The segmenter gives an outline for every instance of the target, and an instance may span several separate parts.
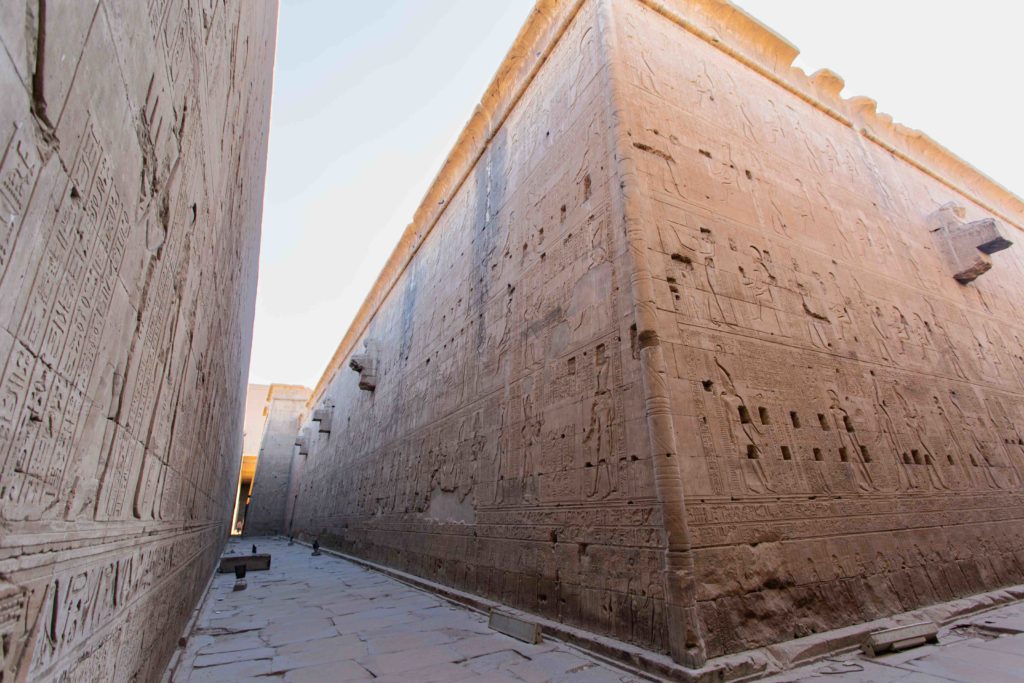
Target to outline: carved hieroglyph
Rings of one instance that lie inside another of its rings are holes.
[[[1024,226],[1024,204],[920,134],[894,124],[865,99],[841,100],[842,80],[827,72],[809,77],[789,66],[797,51],[738,10],[719,0],[550,0],[532,15],[315,390],[297,432],[307,452],[293,458],[286,520],[292,532],[540,614],[666,652],[686,664],[1024,580],[1024,331],[1017,312],[1024,301],[1024,259],[1016,246],[988,256],[991,240],[972,240],[971,248],[991,259],[991,268],[966,285],[953,278],[967,268],[943,247],[964,226],[998,220],[1009,243]],[[374,391],[363,391],[348,361],[362,349],[372,339]],[[961,208],[941,227],[930,217],[952,201]],[[332,406],[329,434],[311,419],[325,406]]]
[[[241,420],[252,325],[276,18],[275,4],[176,0],[73,2],[14,0],[0,6],[0,374],[0,677],[4,681],[157,680],[211,571],[226,534],[241,445]]]

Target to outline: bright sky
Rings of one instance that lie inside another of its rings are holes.
[[[533,0],[281,0],[260,270],[250,381],[315,385],[355,314],[532,7]],[[1024,3],[999,0],[733,0],[802,50],[796,64],[809,73],[826,66],[845,77],[845,96],[868,95],[899,122],[920,129],[1016,193],[1024,195],[1024,89],[1020,88],[1024,46],[1018,34],[1024,19]]]

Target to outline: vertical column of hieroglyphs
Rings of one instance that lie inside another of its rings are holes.
[[[657,648],[664,648],[663,590],[659,572],[662,537],[640,397],[628,281],[621,267],[625,241],[612,230],[612,188],[603,56],[596,25],[596,3],[550,3],[530,20],[525,36],[549,16],[576,16],[563,31],[553,26],[542,44],[517,44],[485,99],[481,114],[495,130],[468,175],[443,198],[444,211],[374,314],[351,357],[357,370],[342,367],[328,382],[301,431],[289,498],[295,532],[541,614]],[[462,139],[448,163],[475,158],[479,137]],[[514,106],[504,120],[492,107],[506,94]],[[535,61],[535,54],[545,56],[532,81],[520,63]],[[324,432],[314,410],[331,409],[331,430]],[[413,239],[430,226],[413,225]]]
[[[1024,261],[1018,246],[991,256],[992,269],[967,286],[955,280],[935,232],[944,219],[974,221],[994,213],[867,139],[843,117],[867,101],[834,102],[847,113],[826,112],[725,53],[732,37],[716,27],[717,47],[671,17],[702,21],[685,3],[615,0],[620,45],[619,102],[630,103],[623,123],[644,202],[636,219],[647,227],[648,258],[658,279],[659,336],[668,345],[674,366],[673,407],[699,579],[698,601],[710,655],[803,635],[1021,581],[1024,444],[1024,331],[1017,312],[1024,301]],[[796,53],[759,27],[750,41],[758,50],[775,43],[783,71]],[[996,206],[1010,241],[1019,234],[1021,215],[1013,206]],[[814,82],[838,94],[842,82],[823,74]],[[743,18],[732,12],[729,26],[743,28]]]
[[[237,468],[258,248],[277,5],[179,0],[69,2],[27,0],[4,3],[0,16],[0,298],[0,628],[3,680],[153,680],[165,664],[223,542]]]

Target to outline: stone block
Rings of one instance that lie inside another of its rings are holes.
[[[863,652],[871,656],[877,656],[887,652],[904,650],[928,643],[938,643],[938,628],[933,622],[921,622],[872,632],[862,643]]]
[[[259,554],[237,555],[226,555],[221,557],[218,567],[218,573],[229,573],[234,572],[236,566],[243,565],[246,567],[246,571],[258,571],[269,570],[271,565],[271,555],[260,553]]]
[[[536,644],[542,641],[540,624],[525,619],[521,616],[508,611],[492,609],[489,616],[489,628],[529,644]]]

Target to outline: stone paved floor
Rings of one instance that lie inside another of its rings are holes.
[[[939,644],[924,646],[871,659],[859,654],[841,656],[768,679],[774,683],[805,681],[845,683],[948,683],[952,681],[964,683],[1024,683],[1024,604],[1017,603],[958,621],[939,631]]]
[[[312,557],[308,547],[274,539],[256,539],[260,551],[273,554],[271,571],[248,573],[246,590],[233,593],[234,575],[217,575],[170,683],[211,683],[221,681],[307,683],[357,681],[416,683],[460,681],[601,683],[643,680],[553,640],[530,646],[488,629],[485,616],[331,555]],[[852,652],[765,680],[777,683],[804,681],[847,683],[957,683],[1024,683],[1024,603],[1017,603],[959,621],[940,630],[940,643],[871,659]],[[228,550],[249,551],[253,540],[232,540]]]
[[[548,641],[532,646],[489,630],[485,616],[331,555],[312,556],[307,547],[269,539],[255,539],[260,552],[272,553],[272,570],[247,574],[247,590],[233,592],[234,575],[218,574],[171,681],[175,683],[252,682],[279,682],[298,683],[360,681],[415,683],[459,681],[601,683],[633,682],[643,680],[593,659],[561,643]],[[252,540],[230,542],[229,549],[250,550]]]

